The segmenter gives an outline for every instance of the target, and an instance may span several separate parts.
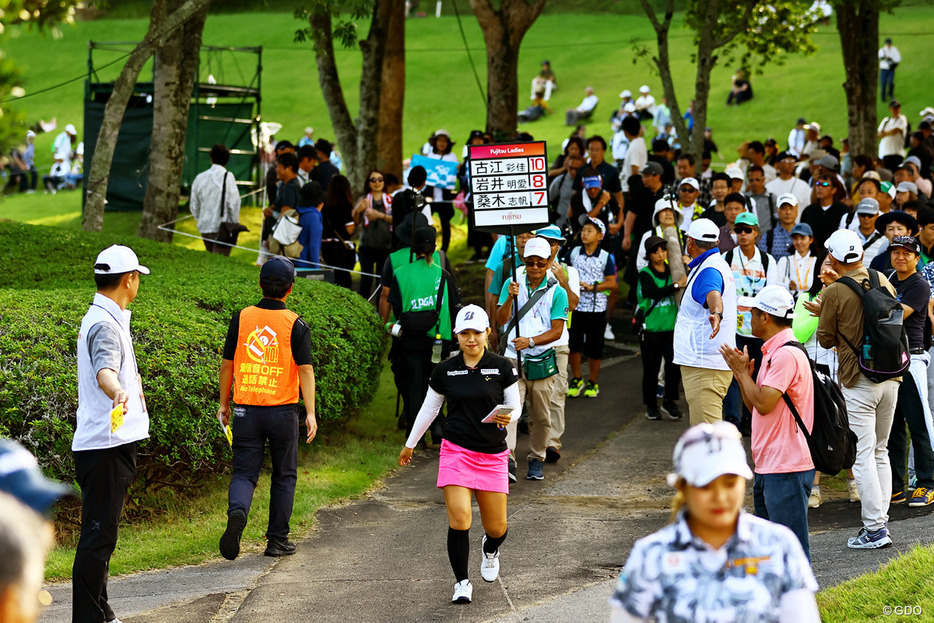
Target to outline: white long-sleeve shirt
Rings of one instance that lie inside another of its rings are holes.
[[[219,232],[220,222],[235,222],[239,221],[241,201],[234,176],[227,171],[225,167],[213,163],[209,169],[199,174],[192,183],[190,203],[190,210],[197,223],[197,229],[201,234]],[[222,215],[221,202],[225,174],[226,182],[225,206]]]

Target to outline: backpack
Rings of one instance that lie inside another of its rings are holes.
[[[838,280],[858,294],[863,305],[864,317],[863,344],[854,346],[841,333],[841,337],[857,358],[860,370],[871,382],[878,383],[902,376],[910,364],[909,346],[903,324],[904,310],[889,290],[881,286],[877,270],[869,269],[869,289],[865,289],[866,281],[859,285],[852,277],[844,276]]]
[[[845,401],[841,391],[830,377],[817,370],[814,361],[808,357],[814,392],[814,421],[812,431],[808,432],[796,408],[787,393],[783,393],[782,397],[792,413],[798,427],[804,435],[816,470],[829,475],[834,475],[842,470],[852,468],[856,458],[857,436],[849,427]],[[807,357],[807,352],[801,342],[791,341],[781,345],[799,348]]]

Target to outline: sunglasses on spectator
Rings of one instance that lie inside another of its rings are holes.
[[[860,218],[870,218],[876,216],[876,214],[871,214],[859,213],[856,215]]]
[[[550,260],[542,259],[536,260],[526,259],[524,263],[528,267],[541,268],[545,268],[550,262]]]
[[[373,177],[369,178],[369,183],[374,183],[383,182],[385,178],[379,177]]]
[[[831,186],[831,183],[829,182],[818,182],[817,181],[816,186],[822,187],[826,187]]]
[[[685,193],[698,192],[697,190],[690,186],[686,186],[679,188],[680,193]]]
[[[733,232],[739,234],[749,234],[753,233],[753,228],[746,226],[735,226]]]

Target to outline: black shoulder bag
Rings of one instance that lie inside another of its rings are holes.
[[[403,332],[402,335],[406,337],[415,337],[426,336],[432,329],[437,335],[447,274],[442,268],[441,278],[438,292],[436,298],[436,304],[434,309],[415,311],[410,311],[402,313],[399,320]]]
[[[236,221],[225,220],[226,198],[226,180],[230,171],[226,172],[222,182],[222,195],[219,209],[221,218],[217,241],[221,243],[224,247],[228,256],[231,247],[237,244],[239,233],[249,231],[247,227]]]

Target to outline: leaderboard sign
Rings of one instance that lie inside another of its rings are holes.
[[[545,226],[549,223],[546,145],[544,141],[527,143],[490,145],[475,145],[469,147],[470,165],[470,183],[472,196],[474,225],[479,229],[497,233],[518,233]]]

